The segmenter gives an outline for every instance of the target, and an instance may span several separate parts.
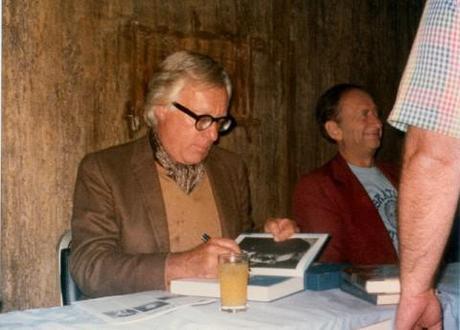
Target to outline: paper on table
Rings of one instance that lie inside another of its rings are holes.
[[[74,305],[88,312],[102,320],[113,323],[118,323],[133,322],[155,317],[187,306],[200,305],[214,302],[216,299],[168,294],[169,293],[154,291],[150,291],[131,295],[127,295],[107,297],[76,302]]]

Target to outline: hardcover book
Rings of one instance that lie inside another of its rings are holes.
[[[304,289],[304,273],[317,254],[327,238],[327,234],[295,234],[288,240],[281,242],[274,242],[272,234],[241,234],[236,240],[242,250],[248,254],[250,259],[250,275],[248,285],[248,300],[263,301],[271,301]],[[211,297],[220,297],[220,291],[218,279],[207,279],[188,278],[184,279],[171,280],[170,291],[177,294]]]
[[[367,292],[360,287],[353,284],[345,280],[341,282],[340,288],[341,290],[350,294],[356,297],[369,302],[376,305],[380,305],[397,304],[400,298],[400,293],[371,293]]]
[[[373,265],[353,266],[345,268],[342,272],[342,278],[369,293],[400,293],[399,269],[396,265],[388,264],[386,265]]]
[[[248,300],[259,301],[271,301],[298,291],[302,291],[304,287],[303,279],[299,277],[286,277],[276,276],[254,275],[249,277],[248,288]],[[191,278],[171,281],[171,293],[193,296],[212,297],[219,297],[220,295],[219,279],[205,279]]]

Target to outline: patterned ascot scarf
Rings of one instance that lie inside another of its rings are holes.
[[[187,165],[176,162],[170,158],[160,141],[155,131],[151,129],[149,136],[150,143],[153,153],[155,159],[166,171],[167,176],[173,180],[186,194],[190,194],[198,183],[200,182],[204,175],[204,165],[201,163],[193,165]]]

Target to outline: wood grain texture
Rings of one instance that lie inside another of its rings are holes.
[[[1,259],[1,289],[4,311],[56,305],[59,301],[56,249],[59,237],[69,226],[73,189],[78,163],[86,153],[136,138],[145,132],[145,126],[135,133],[129,130],[125,115],[141,115],[145,87],[151,73],[162,59],[175,50],[188,49],[207,53],[223,63],[233,79],[235,92],[232,111],[240,123],[234,131],[221,139],[221,145],[244,156],[249,169],[254,219],[261,224],[269,216],[289,216],[291,191],[300,174],[322,164],[334,153],[335,148],[320,138],[312,113],[317,97],[332,84],[349,81],[366,85],[374,94],[385,118],[394,102],[396,90],[420,16],[423,3],[419,1],[351,0],[302,1],[298,0],[189,0],[35,1],[4,0],[3,5],[3,101]],[[402,135],[387,127],[380,157],[398,162]]]

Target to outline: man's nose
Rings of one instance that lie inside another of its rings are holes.
[[[210,127],[208,127],[205,131],[207,137],[213,142],[217,140],[219,136],[218,125],[216,122],[213,122]]]
[[[374,124],[379,127],[382,127],[382,122],[377,114],[371,114],[370,116],[370,120],[372,124]]]

